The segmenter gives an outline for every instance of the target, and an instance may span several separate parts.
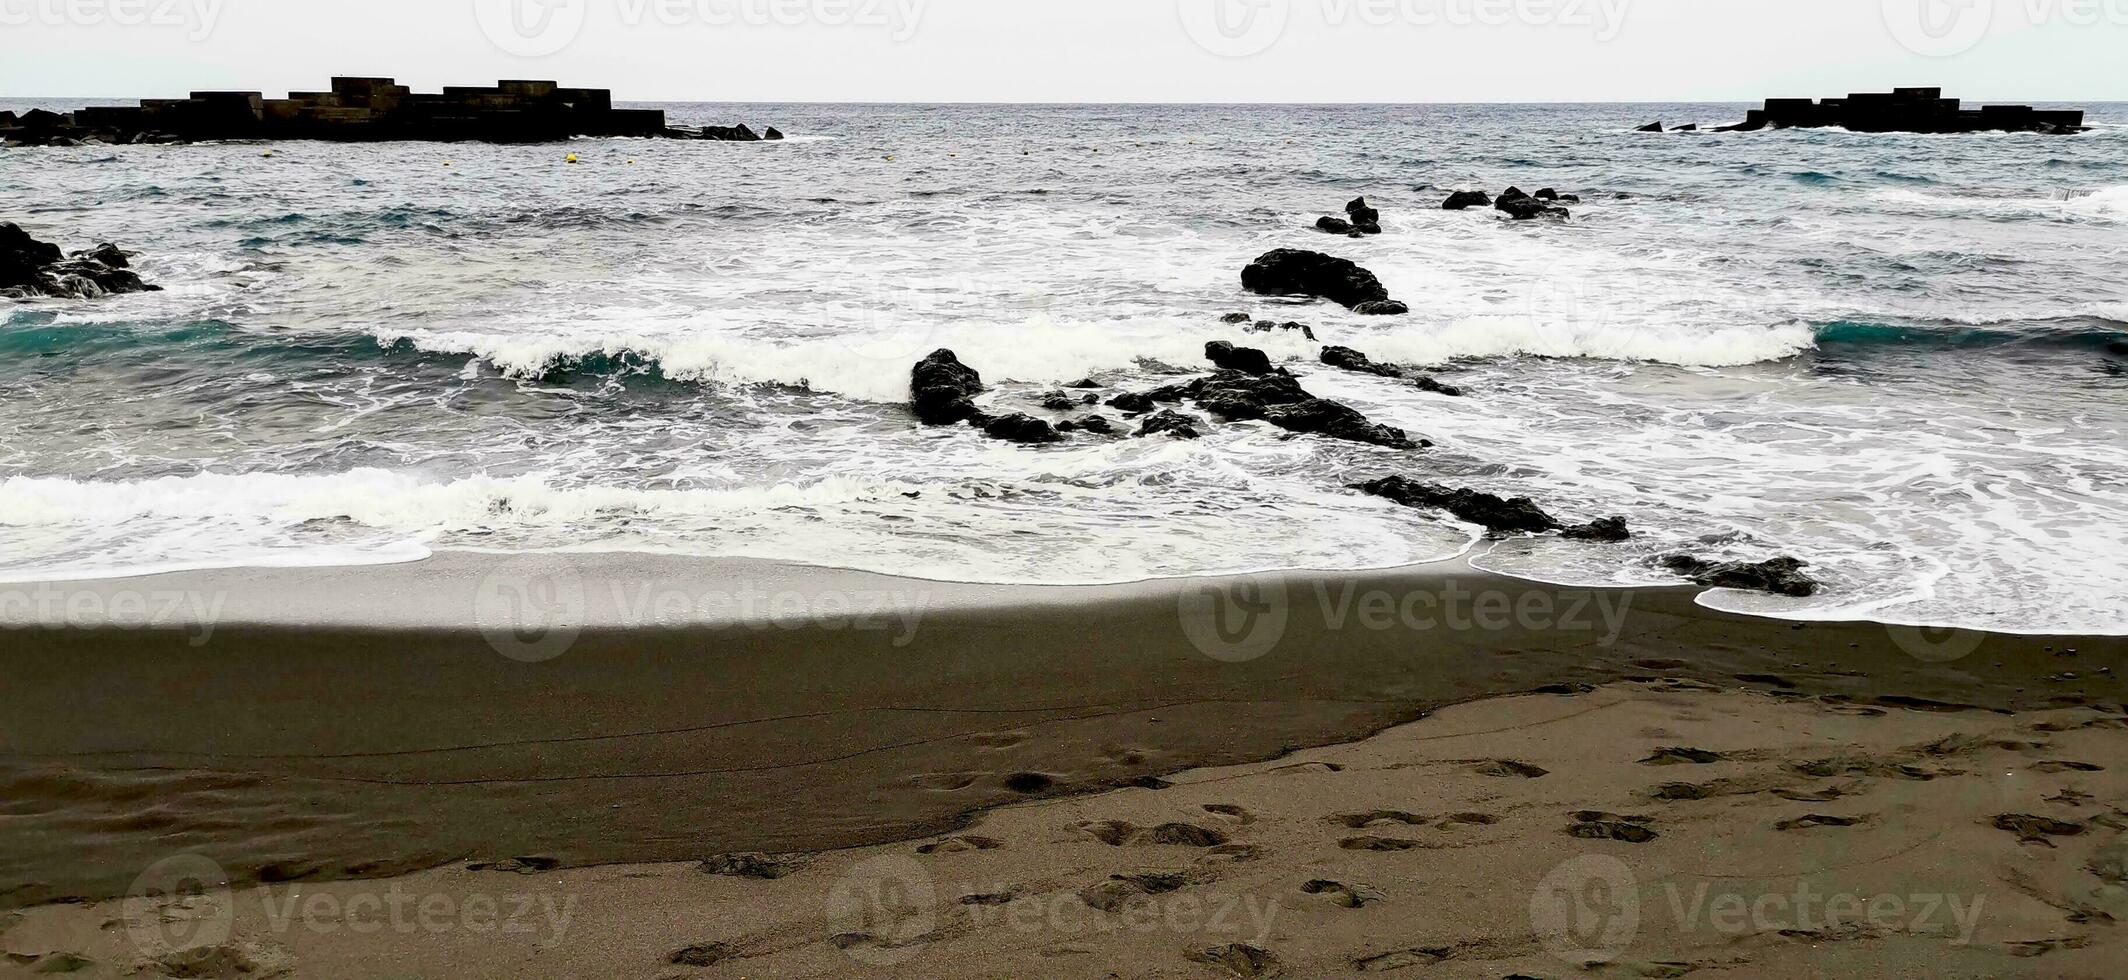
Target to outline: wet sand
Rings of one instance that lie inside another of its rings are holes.
[[[1942,735],[2120,715],[2122,639],[1926,634],[1869,624],[1794,624],[1716,613],[1693,604],[1698,590],[1586,590],[1527,583],[1446,565],[1367,574],[1301,575],[1088,589],[953,586],[779,565],[624,557],[554,561],[456,555],[397,568],[187,574],[67,587],[65,625],[24,627],[22,605],[0,609],[9,656],[0,780],[9,832],[0,844],[0,905],[29,917],[0,938],[16,954],[40,921],[123,895],[172,859],[205,858],[236,887],[373,889],[394,878],[438,894],[488,887],[466,866],[506,862],[582,890],[584,920],[566,943],[497,947],[453,975],[584,975],[654,975],[678,939],[780,949],[797,973],[824,972],[883,939],[831,941],[812,892],[748,892],[692,866],[720,854],[837,852],[816,865],[914,853],[907,844],[1025,813],[1078,814],[1097,800],[1155,800],[1099,818],[1133,823],[1121,847],[1072,839],[1071,875],[1013,863],[1028,844],[973,855],[1006,875],[1090,887],[1073,875],[1114,873],[1082,854],[1136,854],[1133,834],[1169,821],[1218,830],[1164,790],[1085,795],[1217,766],[1267,766],[1309,747],[1343,745],[1454,708],[1466,729],[1552,699],[1569,706],[1621,695],[1685,699],[1678,719],[1576,733],[1565,768],[1528,759],[1583,788],[1533,799],[1513,839],[1547,844],[1478,856],[1461,900],[1488,912],[1443,941],[1507,943],[1486,956],[1529,942],[1530,870],[1566,843],[1567,808],[1667,820],[1708,802],[1647,803],[1640,755],[1691,733],[1713,752],[1755,745],[1764,727],[1747,711],[1714,728],[1653,737],[1728,698],[1814,722],[1782,729],[1805,739],[1867,722],[1876,734],[1841,735],[1886,756]],[[1416,784],[1386,777],[1263,790],[1250,812],[1333,804],[1337,794],[1374,792],[1430,822],[1487,804],[1438,772]],[[1663,834],[1698,859],[1816,857],[1802,842],[1840,834],[1740,829],[1718,840]],[[1341,838],[1410,836],[1361,826],[1328,841],[1335,857],[1384,863],[1370,878],[1454,881],[1434,848],[1344,851]],[[357,946],[384,971],[436,976],[419,958],[449,947],[428,934],[379,943]],[[218,609],[211,623],[159,621],[160,629],[89,628],[129,595],[147,609]],[[1147,958],[1145,971],[1089,965],[1128,946],[1055,964],[1061,975],[1215,975],[1229,967]],[[1930,804],[1875,811],[1868,833],[1907,834],[1914,822],[1994,818]],[[2088,820],[2123,802],[2101,774],[2068,767],[2044,776],[2094,780],[2079,846],[2114,833]],[[1988,757],[1993,809],[2045,813]],[[337,970],[284,929],[267,935],[311,975],[376,975]],[[1348,951],[1290,949],[1276,954],[1299,975],[1320,975]],[[1986,827],[1974,837],[2025,855],[2042,849]],[[1797,818],[1755,789],[1733,805]],[[593,902],[596,881],[641,893]],[[1894,955],[1908,936],[1871,940],[1872,955]],[[969,949],[1009,941],[974,929]],[[1518,780],[1475,776],[1493,794]],[[1525,906],[1520,918],[1499,919],[1498,902]],[[1831,756],[1839,740],[1797,747]],[[756,963],[730,975],[782,973]],[[1533,702],[1484,700],[1543,691]],[[2106,759],[2027,760],[2104,766]]]

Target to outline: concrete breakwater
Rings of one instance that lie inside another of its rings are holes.
[[[663,110],[615,108],[610,90],[562,87],[553,81],[505,80],[492,87],[446,87],[441,94],[417,94],[390,78],[334,77],[329,92],[293,92],[285,99],[268,99],[258,92],[195,92],[187,99],[148,99],[133,107],[90,107],[64,113],[36,109],[19,116],[0,111],[0,140],[10,145],[52,145],[162,143],[236,139],[339,141],[343,142],[418,141],[546,142],[579,137],[648,137],[750,141],[783,138],[773,127],[760,134],[745,126],[690,128],[668,126]]]
[[[1944,99],[1940,88],[1897,88],[1889,93],[1853,93],[1844,98],[1816,100],[1802,98],[1768,99],[1762,109],[1749,111],[1745,122],[1720,131],[1751,131],[1764,129],[1838,127],[1859,132],[1971,133],[1976,132],[2028,132],[2065,135],[2084,132],[2083,110],[2039,110],[2027,105],[1988,105],[1967,109],[1959,99]]]

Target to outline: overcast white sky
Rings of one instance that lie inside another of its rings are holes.
[[[316,89],[332,74],[390,74],[422,89],[520,76],[611,88],[624,100],[776,101],[1221,102],[1738,101],[1927,84],[1973,100],[2128,101],[2128,0],[361,0],[0,0],[0,96],[157,97],[199,89]]]

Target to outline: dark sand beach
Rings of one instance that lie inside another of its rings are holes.
[[[2019,637],[1749,618],[1702,608],[1696,589],[1588,590],[1505,579],[1456,563],[1374,573],[1304,574],[1093,588],[959,586],[775,564],[618,556],[566,559],[447,554],[419,564],[361,569],[210,572],[12,589],[0,767],[9,830],[0,846],[0,899],[15,924],[0,940],[24,971],[62,952],[126,973],[171,952],[119,928],[173,859],[206,860],[239,895],[369,893],[395,882],[421,895],[533,889],[580,900],[567,941],[452,949],[427,932],[336,949],[331,931],[237,921],[235,974],[366,975],[378,963],[449,964],[450,975],[692,975],[666,956],[691,942],[726,943],[709,975],[823,975],[869,968],[922,976],[969,955],[981,975],[1099,975],[1134,943],[1159,941],[1153,975],[1264,975],[1244,952],[1209,966],[1183,958],[1190,930],[991,942],[952,895],[939,933],[861,940],[825,923],[821,894],[871,858],[945,860],[908,844],[974,834],[972,874],[1073,894],[1146,862],[1188,874],[1164,894],[1198,888],[1195,868],[1234,859],[1241,887],[1316,911],[1338,898],[1292,894],[1313,880],[1361,874],[1403,929],[1379,933],[1339,911],[1343,940],[1288,919],[1260,944],[1297,976],[1356,971],[1392,937],[1455,952],[1408,962],[1497,961],[1572,973],[1533,934],[1527,900],[1553,866],[1581,851],[1612,855],[1651,881],[1685,868],[1817,867],[1848,845],[1878,872],[1937,868],[2003,908],[2053,895],[1989,931],[1990,959],[1945,959],[1948,975],[2000,975],[2010,942],[2104,939],[2109,915],[2068,894],[2068,854],[1983,824],[2005,814],[2050,814],[2074,825],[2078,855],[2118,837],[2123,797],[2115,773],[2128,690],[2112,670],[2128,647],[2120,638]],[[1854,783],[1879,789],[1863,809],[1906,814],[1850,832],[1772,832],[1775,821],[1825,814],[1782,798]],[[809,855],[788,882],[697,874],[696,863],[734,854]],[[1448,731],[1477,741],[1451,753],[1475,766],[1511,759],[1558,775],[1469,774],[1426,746]],[[1641,815],[1663,832],[1648,848],[1567,835],[1579,810],[1597,836],[1633,837]],[[2002,883],[1983,864],[2043,857],[2032,887]],[[1625,958],[1712,953],[1660,931]],[[1675,780],[1718,785],[1699,799],[1651,802],[1650,786]],[[1934,798],[1940,779],[1913,764],[1968,780],[1963,803]],[[1446,832],[1484,843],[1450,853],[1407,840]],[[1943,940],[1900,933],[1845,937],[1926,950]],[[2085,805],[2050,811],[2042,798],[2074,783]],[[1327,816],[1378,809],[1392,815],[1332,829]],[[1679,768],[1639,765],[1663,748],[1687,748]],[[1793,765],[1829,756],[1858,761],[1805,773]],[[90,919],[106,923],[92,951],[78,938]],[[1447,883],[1489,873],[1484,895]],[[1917,745],[1969,738],[1933,757]],[[1063,832],[1113,818],[1128,827]]]

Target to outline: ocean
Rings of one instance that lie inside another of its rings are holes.
[[[626,551],[770,558],[961,582],[1100,583],[1255,570],[1380,568],[1468,555],[1483,569],[1572,584],[1675,584],[1653,559],[1683,551],[1712,558],[1802,557],[1826,587],[1810,600],[1713,593],[1709,605],[1798,619],[1861,619],[2024,632],[2128,633],[2128,353],[2128,105],[2091,106],[2095,130],[2079,137],[1866,135],[1835,131],[1646,135],[1638,125],[1735,122],[1743,106],[953,106],[665,105],[674,123],[776,125],[794,138],[775,144],[586,139],[563,146],[257,144],[0,150],[7,219],[71,250],[114,240],[163,293],[0,306],[0,580],[30,581],[236,566],[356,565],[416,560],[434,551]],[[905,406],[910,365],[947,347],[994,385],[986,407],[1041,415],[1042,394],[1091,375],[1113,394],[1170,383],[1222,338],[1269,351],[1313,390],[1437,444],[1412,453],[1297,436],[1256,424],[1215,425],[1201,442],[1087,438],[1035,449],[917,425]],[[1475,529],[1343,489],[1390,474],[1534,499],[1566,520],[1625,515],[1637,536],[1622,546],[1528,538],[1486,543]],[[1390,318],[1243,294],[1238,272],[1278,246],[1324,250],[1369,267],[1413,312]],[[1309,324],[1321,340],[1427,370],[1468,393],[1460,400],[1325,367],[1298,333],[1249,334],[1219,321],[1229,312]],[[1508,222],[1498,211],[1441,211],[1449,191],[1514,186],[1580,195],[1571,221]],[[1382,211],[1383,235],[1351,241],[1309,227],[1361,194]]]

